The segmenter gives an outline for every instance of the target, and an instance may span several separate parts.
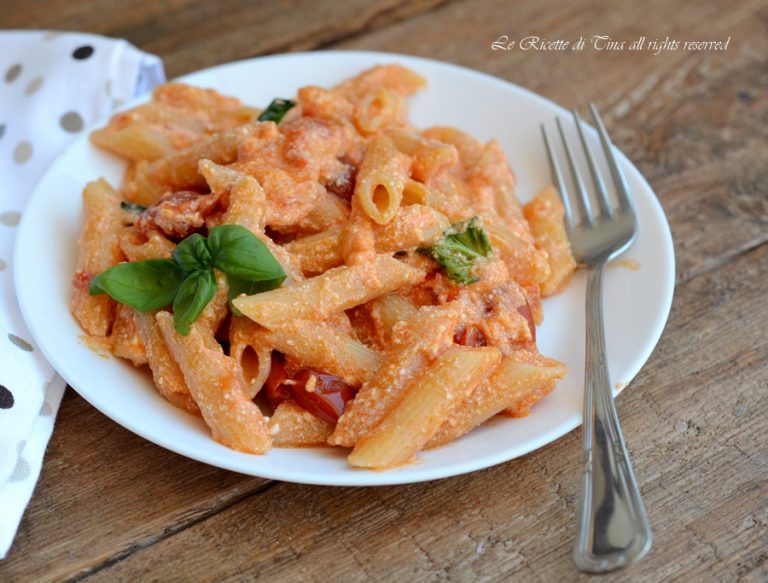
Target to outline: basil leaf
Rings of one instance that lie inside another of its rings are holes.
[[[250,282],[274,280],[285,277],[285,272],[266,246],[252,233],[244,227],[237,225],[224,225],[211,228],[208,239],[208,248],[211,254],[213,266],[230,275]]]
[[[190,326],[197,318],[216,293],[216,283],[214,274],[212,270],[196,271],[187,276],[179,287],[173,302],[174,326],[177,332],[182,335],[187,335],[190,330]]]
[[[127,202],[122,200],[120,204],[122,210],[135,214],[139,214],[145,211],[148,207],[135,203]]]
[[[293,101],[279,98],[275,98],[270,103],[266,109],[260,114],[257,120],[261,122],[270,121],[274,121],[275,123],[279,123],[287,112],[297,104]]]
[[[212,266],[212,260],[211,255],[206,243],[206,239],[199,234],[195,233],[181,241],[171,254],[181,269],[185,276],[199,270],[209,270]]]
[[[251,295],[267,291],[278,288],[286,278],[285,275],[271,280],[257,281],[247,281],[228,274],[227,279],[229,292],[227,297],[230,301],[230,307],[235,315],[242,316],[243,314],[231,301],[242,294]]]
[[[473,273],[477,264],[492,253],[490,241],[487,234],[482,227],[479,217],[475,216],[468,220],[452,224],[432,247],[419,248],[418,251],[431,257],[439,264],[446,275],[451,279],[461,284],[466,285],[477,282],[480,278]]]
[[[92,279],[89,285],[89,294],[94,295],[105,293],[117,301],[143,312],[150,311],[164,307],[173,302],[177,290],[183,279],[183,275],[180,268],[172,259],[151,259],[137,262],[121,263],[112,267]]]

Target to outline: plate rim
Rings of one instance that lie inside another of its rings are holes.
[[[240,456],[250,459],[261,456],[236,452],[237,456],[232,458],[215,458],[214,453],[195,451],[181,443],[165,438],[165,434],[151,435],[140,427],[125,424],[116,413],[93,401],[70,381],[69,375],[62,374],[54,364],[58,359],[50,354],[29,322],[28,314],[31,309],[21,293],[22,246],[17,243],[25,238],[21,235],[34,228],[24,212],[14,241],[13,260],[14,289],[24,319],[38,347],[60,376],[89,403],[121,427],[161,447],[202,463],[252,476],[304,484],[336,486],[371,486],[415,483],[451,477],[488,468],[533,452],[563,437],[581,424],[581,419],[564,422],[539,434],[522,448],[511,448],[467,461],[435,468],[430,468],[430,472],[418,472],[418,463],[383,472],[356,469],[342,474],[321,475],[314,473],[287,471],[266,466],[247,472],[238,464]],[[267,61],[343,57],[347,56],[424,64],[471,76],[498,86],[503,90],[520,92],[527,98],[567,114],[563,107],[553,101],[522,86],[487,73],[456,64],[419,56],[376,51],[351,51],[329,50],[287,53],[249,58],[228,62],[185,74],[168,81],[183,82],[196,76]],[[657,314],[654,328],[629,374],[625,384],[615,393],[617,394],[633,380],[648,360],[658,344],[669,317],[675,289],[675,249],[669,222],[656,193],[640,171],[619,148],[614,147],[624,168],[630,170],[645,189],[651,194],[648,198],[655,216],[660,222],[664,246],[669,250],[665,279],[670,285],[661,299],[661,308]],[[125,110],[147,101],[151,91],[129,101],[107,116],[92,124],[60,154],[42,175],[28,200],[27,207],[32,202],[45,178],[56,170],[64,157],[96,128],[104,125],[114,113]],[[329,448],[301,448],[322,451]]]

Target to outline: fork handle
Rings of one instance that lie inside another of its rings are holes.
[[[651,533],[645,509],[622,435],[607,371],[602,299],[603,263],[589,267],[586,308],[586,354],[583,435],[583,476],[574,552],[574,559],[579,570],[598,573],[616,570],[641,558],[651,547]]]

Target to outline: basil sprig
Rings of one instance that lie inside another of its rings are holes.
[[[263,243],[246,228],[236,225],[223,225],[212,228],[207,238],[195,233],[179,242],[172,255],[172,259],[154,259],[119,264],[94,277],[89,284],[89,293],[93,295],[105,293],[117,301],[143,312],[159,309],[172,304],[175,330],[182,335],[189,334],[190,327],[214,296],[217,289],[213,268],[219,269],[227,275],[230,300],[243,293],[251,294],[275,289],[281,285],[286,276],[281,266]]]
[[[275,98],[270,103],[265,110],[261,113],[257,119],[259,122],[272,121],[278,124],[287,112],[296,105],[295,101],[279,98]]]

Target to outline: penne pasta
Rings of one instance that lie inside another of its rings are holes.
[[[363,212],[373,221],[379,224],[385,224],[394,217],[400,205],[410,166],[410,159],[398,151],[390,138],[381,135],[373,138],[369,144],[362,164],[358,172],[354,196]]]
[[[549,275],[540,282],[542,295],[546,297],[558,293],[568,283],[576,268],[576,263],[572,254],[570,242],[564,224],[564,209],[559,197],[554,188],[550,187],[538,193],[534,199],[524,207],[524,215],[530,226],[537,247],[546,255],[549,268]]]
[[[260,410],[249,398],[233,359],[225,355],[211,333],[196,323],[192,325],[190,333],[186,336],[179,335],[174,329],[172,315],[167,312],[158,312],[156,319],[170,351],[179,366],[192,395],[214,439],[226,446],[242,452],[260,454],[270,449],[272,445],[266,421]]]
[[[238,365],[238,370],[250,398],[255,397],[261,389],[269,376],[271,369],[272,344],[267,330],[247,318],[240,316],[232,316],[229,333],[230,343],[230,355]]]
[[[386,89],[377,89],[360,97],[354,105],[352,119],[359,132],[364,135],[371,135],[389,128],[405,125],[404,119],[405,107],[401,97],[395,93]]]
[[[370,377],[379,366],[381,358],[378,353],[346,333],[340,331],[331,323],[308,320],[294,320],[283,324],[272,330],[265,331],[264,336],[266,343],[290,357],[297,365],[331,373],[351,385],[358,385]]]
[[[123,194],[127,200],[147,206],[156,202],[165,192],[203,187],[205,183],[204,178],[197,172],[200,159],[208,159],[220,164],[232,163],[237,158],[238,150],[242,143],[249,139],[267,140],[277,131],[273,123],[256,123],[235,128],[212,136],[183,150],[150,162],[142,161],[138,163],[133,178],[123,186]]]
[[[336,268],[328,271],[322,275],[263,293],[235,299],[233,303],[242,313],[261,325],[271,329],[277,328],[283,323],[298,319],[321,319],[363,303],[405,285],[412,285],[422,280],[425,275],[423,271],[409,266],[387,255],[378,255],[370,265]]]
[[[535,331],[543,316],[542,297],[563,289],[575,267],[563,222],[563,210],[553,189],[544,190],[523,208],[517,200],[515,178],[497,141],[482,143],[461,129],[437,126],[420,131],[406,117],[406,98],[426,85],[424,77],[397,64],[380,64],[331,88],[303,86],[294,100],[274,98],[263,111],[209,89],[172,82],[155,88],[151,101],[113,116],[109,123],[91,134],[92,143],[128,161],[120,192],[103,180],[87,184],[83,196],[85,211],[71,310],[83,330],[99,345],[135,366],[148,365],[159,394],[176,407],[202,417],[215,440],[240,452],[261,454],[273,447],[338,446],[350,448],[349,463],[359,468],[385,469],[412,461],[419,450],[448,443],[496,415],[523,416],[566,374],[564,364],[538,354]]]
[[[517,351],[506,356],[485,382],[479,385],[470,393],[465,402],[454,410],[428,442],[426,448],[435,447],[453,441],[504,410],[510,410],[520,416],[551,390],[557,380],[561,379],[565,373],[565,366],[559,362],[529,351]]]
[[[144,346],[147,362],[151,370],[154,382],[160,394],[173,405],[196,415],[200,415],[199,407],[192,397],[181,370],[171,354],[155,318],[155,313],[149,313],[135,312],[135,319],[136,331]]]
[[[464,400],[501,360],[501,352],[495,347],[477,348],[452,347],[439,356],[423,375],[411,381],[403,398],[372,432],[358,441],[348,459],[353,466],[377,469],[385,469],[407,463],[429,440],[453,409]]]
[[[79,240],[77,270],[73,279],[74,292],[71,302],[71,311],[83,330],[89,335],[106,337],[110,333],[115,311],[115,301],[106,295],[93,296],[87,291],[91,278],[123,260],[123,256],[120,246],[121,212],[119,199],[114,189],[103,179],[87,184],[83,193],[84,221]]]
[[[410,379],[417,377],[439,353],[452,345],[456,326],[469,307],[462,302],[453,302],[442,306],[421,308],[418,313],[404,322],[399,335],[396,324],[391,333],[395,338],[391,348],[383,356],[382,363],[368,382],[364,383],[354,400],[350,403],[338,422],[328,443],[350,447],[377,425],[388,412],[400,399]]]
[[[315,416],[292,401],[287,401],[280,404],[276,409],[273,415],[269,420],[269,432],[275,447],[301,447],[326,445],[326,441],[333,428],[332,424]]]
[[[147,363],[147,359],[145,347],[141,338],[138,334],[134,317],[136,312],[129,307],[123,304],[118,304],[110,338],[112,346],[112,351],[114,355],[131,361],[134,366],[141,366]]]

